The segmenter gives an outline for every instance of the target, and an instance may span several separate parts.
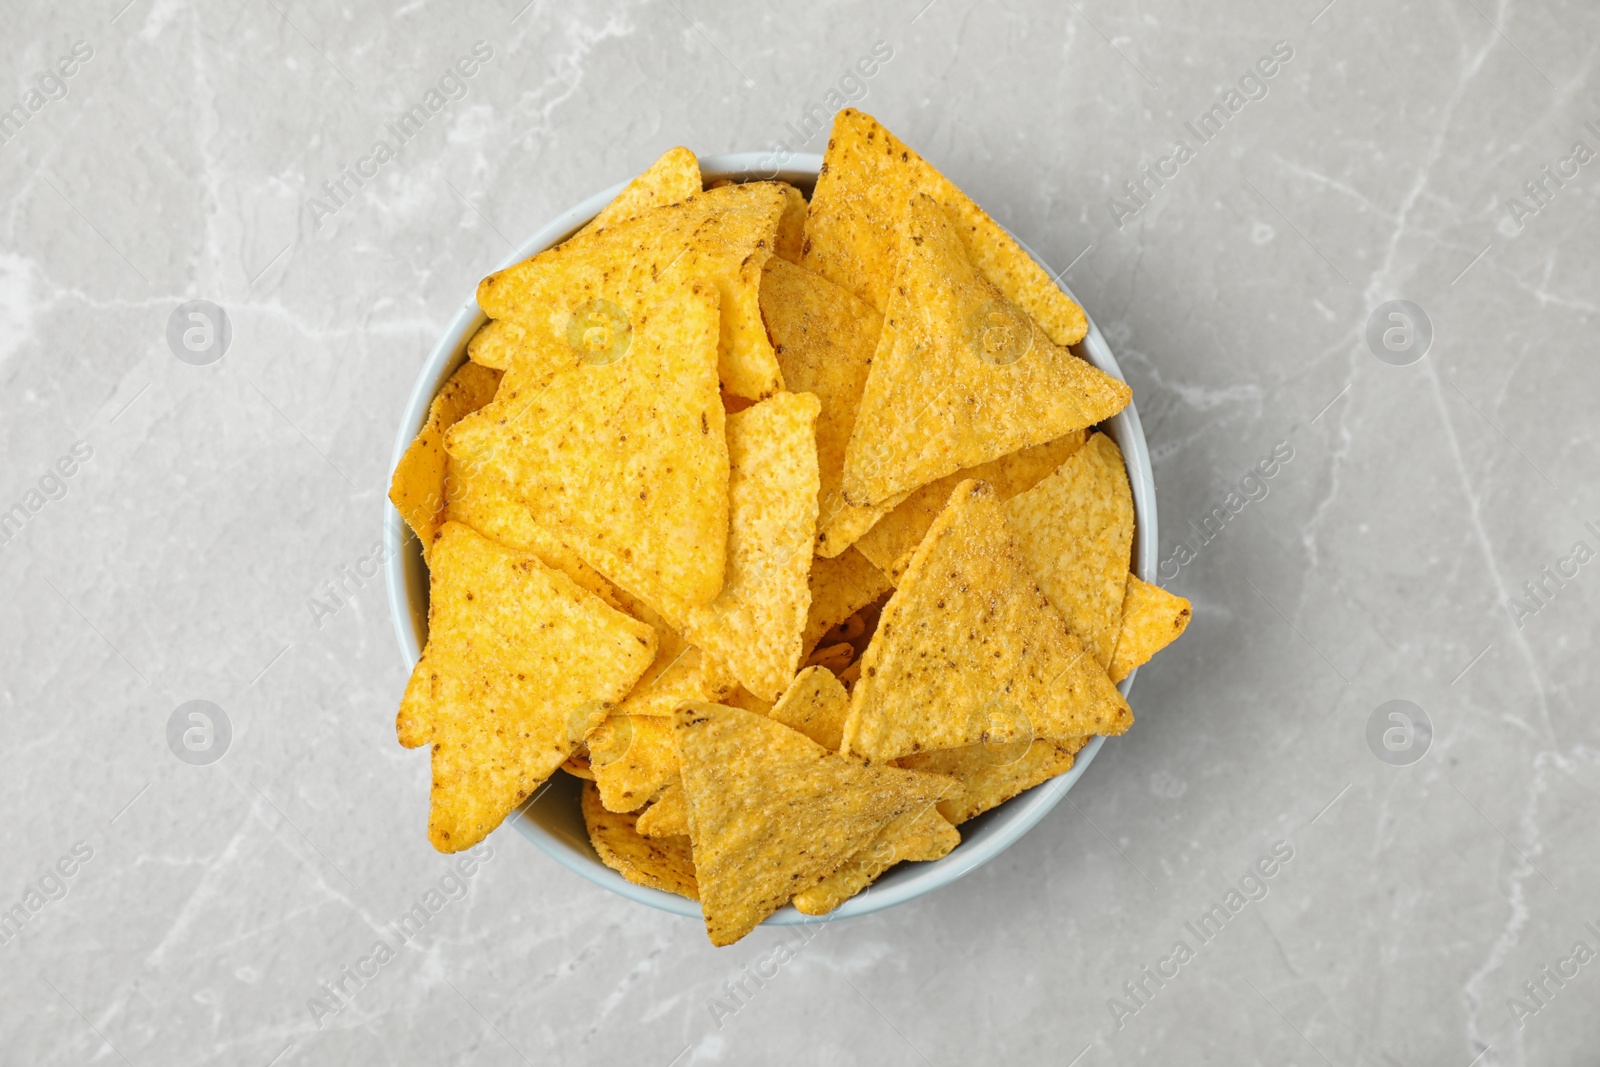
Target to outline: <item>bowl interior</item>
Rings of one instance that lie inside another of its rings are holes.
[[[825,922],[881,910],[944,886],[996,856],[1040,820],[1087,769],[1106,740],[1097,736],[1080,752],[1071,770],[962,825],[962,843],[942,860],[898,866],[824,918],[811,918],[786,905],[766,921],[771,925]],[[579,807],[579,780],[557,773],[507,822],[550,856],[577,873],[627,898],[678,914],[699,917],[699,905],[676,895],[632,884],[603,864],[591,848]],[[392,622],[408,669],[419,659],[427,630],[428,578],[419,543],[387,499],[384,505],[385,578]],[[1128,467],[1136,518],[1133,552],[1133,572],[1153,583],[1159,542],[1154,489],[1147,446],[1134,404],[1101,426],[1119,445]],[[466,357],[467,342],[488,316],[470,299],[432,350],[411,393],[396,436],[391,471],[425,421],[432,398]],[[802,189],[809,197],[822,161],[819,155],[796,156],[775,170],[767,153],[736,153],[700,159],[705,180],[784,180]],[[579,203],[536,232],[496,269],[519,262],[567,238],[597,214],[623,187],[619,184]],[[1120,379],[1120,368],[1091,316],[1088,334],[1074,351],[1101,370]],[[1136,671],[1118,686],[1127,695]],[[1027,249],[1048,273],[1054,273],[1031,249]]]

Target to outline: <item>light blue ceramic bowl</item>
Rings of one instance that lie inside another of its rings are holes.
[[[1079,753],[1073,769],[962,825],[962,843],[941,861],[900,865],[825,918],[829,921],[872,913],[914,899],[948,884],[995,857],[1041,820],[1088,769],[1106,739],[1096,737]],[[699,904],[675,895],[631,884],[602,863],[591,848],[579,807],[579,780],[559,773],[528,807],[508,821],[526,838],[565,867],[626,898],[680,915],[700,917]],[[386,500],[384,520],[387,595],[397,640],[408,668],[419,659],[427,628],[428,581],[419,543]],[[1156,501],[1147,446],[1133,403],[1104,426],[1120,447],[1128,467],[1137,523],[1133,549],[1134,571],[1144,580],[1155,582],[1158,539]],[[465,358],[467,342],[487,317],[471,298],[434,347],[415,384],[398,427],[391,470],[424,423],[432,398]],[[774,175],[765,153],[733,153],[700,159],[705,180],[783,179],[810,193],[822,162],[819,155],[797,156]],[[498,267],[517,263],[564,240],[592,218],[622,189],[621,184],[593,195],[550,221]],[[1077,351],[1095,366],[1120,380],[1119,366],[1091,316],[1089,331]],[[819,921],[786,906],[766,921],[774,926]],[[1134,681],[1131,674],[1119,687],[1125,695]]]

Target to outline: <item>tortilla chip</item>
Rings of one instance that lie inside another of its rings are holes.
[[[876,505],[940,477],[1098,423],[1123,409],[1132,397],[1129,387],[1050,341],[1028,315],[1002,295],[970,262],[952,223],[932,198],[917,194],[907,217],[896,279],[846,455],[841,488],[846,501],[859,506]]]
[[[1087,333],[1087,320],[1081,308],[1058,287],[1047,272],[999,225],[940,173],[867,114],[848,107],[837,113],[823,164],[808,213],[802,265],[849,289],[881,311],[888,306],[896,264],[896,236],[906,205],[914,192],[926,193],[937,200],[959,230],[969,254],[990,282],[1038,323],[1056,346],[1076,344]]]
[[[725,706],[730,706],[764,716],[768,715],[774,705],[774,701],[763,700],[740,686],[724,701]]]
[[[874,508],[856,508],[846,502],[840,490],[847,444],[855,424],[857,407],[868,376],[882,320],[878,313],[845,290],[808,271],[774,257],[766,265],[760,292],[761,310],[788,389],[815,394],[822,405],[815,435],[820,483],[817,556],[834,558],[890,509],[888,504]]]
[[[575,749],[573,753],[561,766],[562,770],[573,776],[584,780],[593,781],[594,776],[589,764],[588,755],[586,746],[581,743]]]
[[[455,371],[431,402],[428,417],[422,429],[403,454],[393,473],[388,495],[391,502],[420,541],[426,558],[439,528],[445,520],[448,457],[444,444],[444,434],[461,419],[491,402],[502,378],[499,372],[468,362]]]
[[[445,523],[435,538],[430,564],[429,640],[412,674],[396,719],[400,743],[411,748],[432,741],[433,786],[429,838],[441,852],[457,852],[482,840],[568,758],[588,730],[627,692],[655,656],[656,635],[649,626],[623,615],[529,553],[512,551],[457,523]]]
[[[1110,668],[1111,680],[1119,682],[1182,634],[1191,619],[1191,606],[1189,600],[1147,583],[1130,573],[1122,609],[1122,623]]]
[[[774,183],[754,182],[712,190],[578,236],[481,281],[477,301],[490,316],[515,322],[527,331],[531,342],[560,346],[572,338],[589,337],[591,327],[630,322],[636,334],[665,291],[693,278],[713,283],[721,299],[718,367],[723,385],[732,393],[758,400],[783,389],[782,377],[759,316],[760,268],[772,254],[779,221],[789,201],[782,189]]]
[[[608,604],[633,614],[621,600],[619,590],[571,549],[534,520],[532,512],[512,491],[498,474],[484,467],[465,466],[451,456],[448,463],[445,519],[463,524],[509,548],[534,554],[546,565],[565,574],[579,585],[606,600]]]
[[[1004,510],[1028,568],[1046,597],[1103,667],[1109,667],[1121,624],[1123,599],[1127,583],[1134,526],[1134,508],[1125,465],[1118,446],[1104,433],[1098,433],[1040,484],[1005,503]]]
[[[859,538],[854,547],[891,579],[898,579],[933,522],[944,509],[956,485],[970,478],[991,484],[1002,503],[1031,488],[1059,467],[1087,439],[1087,432],[1079,430],[1047,443],[1024,449],[993,461],[946,476],[915,491]]]
[[[819,882],[868,844],[896,817],[926,808],[955,786],[949,779],[846,760],[775,720],[733,708],[711,704],[687,704],[676,715],[683,787],[688,800],[693,855],[707,932],[714,945],[732,945],[793,896]]]
[[[852,547],[832,559],[814,559],[809,579],[810,608],[802,639],[803,655],[808,657],[825,634],[889,590],[891,586],[886,575]]]
[[[724,417],[715,375],[718,298],[714,286],[696,282],[634,318],[631,341],[621,359],[565,371],[540,388],[525,385],[522,363],[512,368],[492,404],[457,424],[447,435],[447,448],[462,465],[496,474],[528,505],[535,520],[610,580],[651,601],[669,596],[704,605],[722,589],[724,556],[728,538],[728,452],[724,435]]]
[[[1004,745],[974,745],[917,754],[896,761],[903,767],[952,777],[964,785],[966,792],[939,802],[938,810],[949,823],[958,825],[1071,768],[1076,754],[1088,741],[1087,736],[1067,739],[1039,739]]]
[[[817,510],[817,475],[814,428],[819,402],[808,394],[781,393],[727,418],[727,445],[731,468],[726,504],[729,510],[726,581],[713,601],[701,607],[670,599],[658,605],[668,622],[688,640],[724,664],[747,690],[764,699],[776,699],[792,679],[801,661],[801,643],[809,606],[808,578]]]
[[[690,844],[687,836],[652,840],[641,835],[636,828],[637,816],[609,811],[601,803],[599,792],[592,783],[586,783],[582,790],[582,809],[591,844],[601,861],[635,884],[678,894],[695,901],[698,897]]]
[[[671,719],[655,716],[620,715],[613,712],[585,738],[589,751],[589,766],[605,807],[616,812],[634,812],[651,800],[678,773],[678,757]]]
[[[790,263],[799,264],[801,257],[804,238],[804,225],[808,205],[803,193],[788,183],[778,182],[786,197],[785,208],[779,221],[775,245],[775,255]]]
[[[657,799],[638,816],[637,830],[646,837],[664,837],[687,836],[689,832],[687,801],[682,788],[681,777],[675,776],[661,791]]]
[[[1029,576],[992,487],[969,480],[958,485],[947,508],[919,546],[866,651],[845,731],[845,752],[885,761],[924,750],[1029,738],[1123,733],[1133,721],[1129,706]]]
[[[849,694],[833,673],[825,667],[814,666],[800,672],[783,695],[770,710],[768,716],[801,733],[830,751],[839,751],[845,720],[849,711]]]
[[[902,861],[932,861],[947,855],[961,840],[959,832],[941,815],[938,807],[929,805],[924,810],[908,812],[887,825],[870,846],[863,849],[818,884],[795,895],[792,903],[803,914],[818,916],[831,912],[846,900],[860,893],[885,872]]]
[[[668,150],[645,171],[629,182],[624,188],[579,234],[586,234],[638,216],[653,208],[679,203],[702,192],[702,178],[697,158],[691,150],[680,146]]]

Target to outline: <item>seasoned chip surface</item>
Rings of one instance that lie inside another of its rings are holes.
[[[1129,706],[1028,575],[994,492],[987,484],[967,480],[956,487],[949,505],[918,548],[865,653],[845,732],[845,750],[875,760],[892,759],[919,751],[1035,736],[1061,737],[1124,732],[1133,720]]]
[[[950,181],[866,113],[848,107],[837,113],[806,223],[806,242],[801,264],[852,290],[879,310],[887,307],[897,260],[896,228],[911,196],[918,191],[935,199],[954,221],[973,260],[1002,293],[1040,324],[1055,345],[1077,344],[1088,331],[1085,314],[1015,240]]]
[[[683,782],[688,802],[693,853],[706,929],[714,945],[735,943],[796,893],[816,884],[868,844],[895,818],[934,803],[954,786],[948,779],[846,760],[777,721],[732,707],[691,703],[676,713]]]
[[[1130,575],[1123,607],[1122,623],[1110,670],[1112,680],[1120,681],[1183,633],[1191,618],[1191,606],[1188,600]]]
[[[648,599],[672,597],[704,605],[721,590],[728,529],[728,460],[723,411],[715,375],[718,299],[715,287],[696,282],[635,317],[628,349],[612,362],[585,364],[537,387],[526,384],[517,366],[510,371],[492,404],[457,424],[446,437],[453,459],[497,474],[530,509],[535,520],[613,582]]]
[[[1076,755],[1089,739],[1081,738],[1023,740],[1004,745],[975,745],[915,754],[897,761],[900,766],[951,777],[964,784],[964,792],[939,802],[938,810],[950,824],[958,825],[1072,768]]]
[[[479,842],[568,758],[587,730],[632,686],[654,657],[656,637],[652,628],[622,614],[530,554],[510,550],[457,523],[446,523],[437,534],[431,556],[429,639],[413,671],[397,717],[397,734],[407,748],[433,742],[433,786],[429,838],[440,851],[455,852]]]
[[[636,217],[653,208],[682,202],[702,192],[702,176],[695,153],[682,146],[670,149],[652,163],[649,168],[629,182],[617,196],[578,233],[584,234],[611,226],[618,222]]]
[[[502,378],[499,372],[469,362],[461,366],[445,384],[430,405],[428,417],[422,429],[403,454],[392,475],[388,498],[422,544],[425,559],[431,549],[435,534],[445,519],[449,458],[444,445],[444,434],[461,419],[491,402]]]
[[[830,751],[838,751],[841,746],[844,725],[849,709],[849,694],[833,672],[823,666],[812,666],[800,672],[786,691],[768,713],[770,717],[801,733]]]
[[[976,270],[945,212],[928,195],[914,195],[901,236],[901,252],[879,339],[846,454],[841,490],[847,502],[860,506],[877,505],[935,479],[1094,424],[1122,410],[1131,398],[1131,389],[1049,340],[1032,319]]]
[[[853,547],[832,559],[817,558],[813,562],[809,582],[811,601],[802,643],[804,656],[809,656],[826,633],[892,588],[887,576]]]
[[[633,883],[678,894],[692,900],[698,900],[698,895],[689,839],[685,836],[650,839],[637,832],[637,815],[611,811],[605,808],[593,783],[587,782],[583,785],[581,805],[591,844],[601,861]]]
[[[1026,564],[1045,595],[1104,668],[1110,666],[1121,622],[1134,528],[1134,508],[1123,457],[1114,442],[1103,433],[1094,434],[1087,444],[1035,487],[1005,502],[1005,511]]]

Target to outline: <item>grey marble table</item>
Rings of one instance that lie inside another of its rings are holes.
[[[50,5],[5,0],[0,65],[0,513],[0,910],[23,917],[0,931],[0,1064],[636,1063],[1527,1065],[1595,1063],[1600,1036],[1600,729],[1594,721],[1600,496],[1596,482],[1600,10],[1576,0],[977,3],[642,3],[72,0]],[[698,925],[609,896],[503,830],[472,877],[457,882],[424,839],[427,759],[395,744],[392,714],[405,680],[380,582],[369,579],[397,417],[426,352],[484,271],[556,211],[639,170],[665,148],[822,150],[818,126],[846,101],[874,113],[1059,268],[1106,333],[1134,387],[1159,485],[1164,583],[1195,603],[1190,632],[1136,679],[1136,728],[1108,746],[1064,804],[999,859],[934,896],[814,933],[763,929],[730,950],[712,950]],[[232,728],[209,765],[176,758],[167,724],[189,700],[212,701]],[[391,960],[370,964],[374,943],[431,891],[445,902]],[[226,309],[228,344],[188,314],[197,299]]]

